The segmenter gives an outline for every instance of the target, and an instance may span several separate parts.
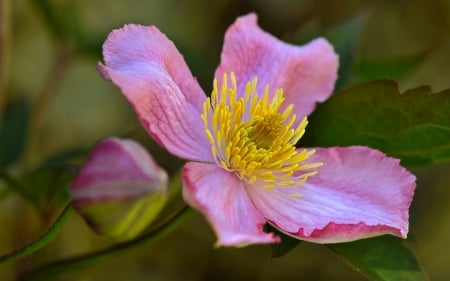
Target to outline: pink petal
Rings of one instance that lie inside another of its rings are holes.
[[[321,243],[330,243],[343,242],[385,234],[390,234],[405,238],[408,232],[408,210],[411,203],[415,186],[415,177],[399,165],[399,160],[387,157],[379,151],[365,147],[355,147],[339,148],[340,147],[317,149],[310,162],[323,162],[316,176],[310,177],[306,183],[297,189],[283,188],[276,188],[270,192],[257,187],[247,187],[250,198],[267,219],[283,231],[304,240]],[[301,198],[289,197],[290,193],[301,193]]]
[[[126,25],[122,28],[111,32],[103,46],[105,65],[99,63],[98,68],[102,75],[118,86],[134,108],[145,128],[159,143],[172,153],[183,158],[197,160],[211,160],[210,146],[204,132],[203,125],[200,117],[203,103],[206,97],[196,80],[190,72],[183,58],[171,41],[154,26]]]
[[[316,102],[321,102],[327,99],[332,93],[337,76],[338,62],[338,57],[333,50],[332,46],[323,38],[317,39],[304,46],[297,46],[285,43],[265,32],[257,24],[257,18],[255,14],[251,14],[238,18],[226,33],[221,58],[221,63],[214,76],[221,82],[223,73],[235,72],[240,91],[242,94],[246,82],[251,80],[258,75],[258,92],[263,94],[264,86],[268,83],[272,92],[283,87],[286,99],[286,105],[294,104],[294,111],[301,118],[313,111]]]
[[[116,138],[108,138],[98,143],[92,151],[87,161],[77,174],[69,187],[73,206],[92,229],[100,235],[122,240],[134,237],[143,231],[157,216],[166,202],[167,188],[167,182],[168,178],[166,172],[160,168],[147,151],[137,143],[131,140],[123,140]]]
[[[101,201],[120,198],[122,200],[139,197],[157,190],[165,190],[167,185],[167,173],[159,166],[142,146],[132,140],[127,140],[115,138],[108,138],[98,143],[92,151],[88,159],[72,182],[70,188],[72,198],[75,203],[80,202]]]
[[[185,200],[194,208],[203,213],[211,224],[218,238],[216,245],[221,246],[244,246],[250,244],[279,242],[279,238],[272,234],[263,232],[262,228],[265,223],[265,219],[256,209],[248,197],[242,183],[238,177],[232,173],[225,171],[220,167],[215,165],[203,163],[190,162],[184,167],[183,176],[184,181],[183,194]]]

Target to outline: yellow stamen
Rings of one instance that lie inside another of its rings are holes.
[[[205,127],[205,133],[211,145],[211,151],[216,163],[226,170],[234,172],[242,179],[248,182],[261,184],[263,188],[270,190],[276,187],[297,187],[304,183],[309,177],[314,175],[318,172],[310,170],[319,167],[323,163],[313,163],[309,164],[301,163],[314,154],[314,150],[306,150],[297,151],[295,145],[304,134],[307,123],[306,116],[297,123],[297,116],[292,114],[294,107],[291,103],[281,111],[284,100],[283,89],[278,89],[271,96],[267,85],[263,95],[259,95],[256,91],[257,85],[257,77],[246,84],[244,95],[238,93],[237,84],[234,74],[230,73],[231,87],[228,86],[228,76],[224,74],[220,91],[217,80],[214,81],[211,97],[207,99],[203,105],[203,112],[201,116]],[[290,197],[300,197],[300,194],[291,194]]]

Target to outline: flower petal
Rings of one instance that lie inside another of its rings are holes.
[[[249,197],[269,221],[286,233],[304,240],[321,243],[332,243],[343,242],[385,234],[390,234],[405,238],[408,232],[408,210],[411,203],[415,186],[415,177],[399,165],[399,160],[387,157],[379,151],[365,147],[354,146],[346,148],[339,147],[319,149],[308,161],[324,163],[317,175],[310,177],[306,183],[297,189],[284,188],[280,187],[270,191],[263,190],[257,187],[248,187]],[[301,198],[288,195],[292,193],[301,193]]]
[[[317,39],[304,46],[297,46],[285,43],[265,32],[257,24],[257,18],[254,13],[238,18],[226,33],[221,58],[221,63],[214,76],[221,82],[223,73],[235,72],[240,93],[244,92],[245,83],[258,75],[258,93],[263,93],[265,85],[268,83],[272,92],[283,87],[287,105],[294,104],[294,112],[300,117],[304,117],[313,111],[316,102],[321,102],[327,99],[332,93],[337,76],[338,58],[331,45],[323,38]]]
[[[204,214],[212,226],[218,238],[216,246],[245,246],[249,244],[262,243],[270,243],[279,242],[279,238],[272,234],[263,232],[264,218],[255,208],[250,200],[240,179],[232,173],[226,171],[215,165],[203,163],[190,162],[184,167],[183,176],[184,183],[183,192],[184,199],[193,207]]]
[[[116,138],[108,138],[98,143],[92,151],[87,161],[76,175],[69,188],[74,208],[98,234],[117,239],[128,239],[137,235],[155,219],[166,202],[168,174],[153,160],[151,155],[140,145],[132,140],[124,140]]]
[[[196,80],[190,72],[183,58],[171,41],[154,26],[126,25],[122,28],[111,32],[103,46],[105,65],[99,63],[98,68],[103,77],[110,80],[120,88],[122,92],[134,108],[142,124],[152,136],[163,146],[172,153],[183,158],[195,160],[212,160],[210,146],[203,129],[203,124],[200,117],[203,103],[206,97]]]

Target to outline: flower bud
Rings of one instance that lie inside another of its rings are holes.
[[[133,238],[152,222],[159,213],[166,200],[167,182],[168,178],[166,172],[158,166],[146,150],[139,144],[131,140],[123,140],[116,138],[108,138],[98,143],[91,153],[85,164],[80,170],[74,179],[70,187],[73,207],[98,234],[121,240]]]

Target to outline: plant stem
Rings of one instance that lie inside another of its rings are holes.
[[[6,102],[6,95],[9,70],[10,62],[11,41],[10,22],[10,0],[0,0],[0,117]]]
[[[42,89],[39,94],[33,106],[32,110],[32,114],[33,118],[32,120],[31,129],[33,133],[38,135],[42,132],[43,124],[43,116],[48,107],[49,102],[54,99],[59,87],[62,83],[63,77],[68,69],[73,58],[72,50],[67,48],[58,46],[56,50],[51,68],[47,76]]]
[[[99,251],[67,258],[39,267],[26,273],[18,279],[20,280],[35,281],[47,281],[58,276],[58,275],[73,269],[78,269],[93,262],[102,257],[124,251],[156,239],[160,237],[167,232],[174,228],[175,224],[189,208],[186,204],[184,206],[173,214],[152,230],[147,233],[129,241],[114,245],[108,248]]]
[[[8,254],[0,256],[0,263],[12,262],[24,257],[38,250],[44,246],[54,238],[58,234],[62,227],[65,223],[72,212],[72,209],[70,205],[67,205],[62,212],[55,222],[46,233],[44,233],[41,237],[29,244]]]
[[[63,81],[64,77],[67,73],[72,62],[74,54],[70,48],[58,45],[54,53],[52,64],[43,84],[42,88],[39,92],[37,97],[32,106],[29,133],[32,137],[28,141],[27,151],[23,154],[26,156],[23,161],[25,167],[36,165],[36,163],[40,161],[43,142],[42,136],[44,136],[43,131],[45,127],[44,119],[45,115],[49,108],[49,103],[54,100]]]

